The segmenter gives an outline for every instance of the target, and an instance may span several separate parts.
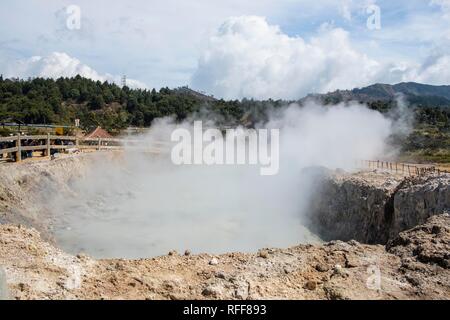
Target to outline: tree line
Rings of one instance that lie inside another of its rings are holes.
[[[71,78],[48,79],[38,78],[25,80],[0,78],[0,122],[17,121],[28,124],[48,124],[73,125],[75,119],[80,119],[80,123],[83,129],[89,129],[93,127],[100,126],[110,131],[116,131],[130,126],[149,127],[155,118],[171,116],[180,121],[193,114],[214,113],[221,122],[229,124],[239,123],[246,113],[255,113],[258,117],[258,111],[269,105],[282,105],[281,101],[269,101],[265,102],[249,100],[235,101],[218,100],[183,87],[174,89],[162,88],[158,91],[154,89],[131,89],[127,86],[121,87],[113,83],[95,81],[79,76]]]
[[[73,125],[75,119],[80,119],[81,128],[88,130],[99,125],[109,131],[118,131],[130,126],[149,127],[155,118],[171,116],[180,121],[190,116],[203,116],[209,113],[213,114],[219,124],[228,125],[251,125],[258,122],[268,121],[269,115],[281,107],[293,102],[303,104],[303,100],[296,101],[270,100],[261,101],[252,99],[228,100],[217,99],[197,92],[184,87],[174,89],[162,88],[158,91],[154,89],[132,89],[126,86],[120,87],[113,83],[95,81],[79,76],[68,78],[51,79],[37,78],[25,80],[13,79],[4,79],[0,75],[0,122],[17,121],[28,124],[48,124]],[[415,106],[414,110],[417,122],[421,124],[429,124],[448,129],[450,121],[450,108],[443,108],[433,107],[432,100],[429,104],[424,97],[420,104]],[[381,101],[369,103],[369,107],[384,113],[393,108],[397,102],[386,102]],[[320,101],[326,104],[334,104],[340,101]]]

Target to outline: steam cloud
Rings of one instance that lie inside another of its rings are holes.
[[[303,173],[305,168],[312,166],[322,166],[352,170],[359,159],[374,159],[393,152],[386,142],[397,126],[394,121],[361,105],[324,107],[311,103],[301,108],[294,104],[274,113],[264,127],[280,129],[280,172],[273,176],[260,176],[258,166],[240,165],[204,166],[188,165],[176,166],[170,162],[170,150],[155,156],[126,150],[124,157],[115,157],[99,154],[86,173],[68,185],[74,196],[53,199],[49,206],[54,212],[57,223],[55,233],[57,240],[62,247],[72,252],[84,251],[97,257],[118,257],[137,258],[165,254],[170,250],[218,253],[234,251],[253,251],[262,247],[283,247],[319,240],[303,226],[302,216],[309,204],[311,182]],[[179,127],[168,118],[155,123],[148,134],[144,137],[147,141],[168,140],[173,129]],[[190,122],[180,125],[190,128]]]

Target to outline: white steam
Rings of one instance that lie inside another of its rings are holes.
[[[289,106],[273,115],[266,128],[280,128],[280,172],[273,176],[260,176],[258,166],[228,165],[215,166],[189,165],[175,166],[170,160],[170,152],[164,152],[156,156],[129,151],[125,152],[124,157],[115,158],[103,153],[98,155],[99,159],[93,162],[88,172],[70,184],[74,197],[55,198],[49,206],[54,210],[57,223],[56,238],[62,247],[72,252],[83,251],[98,257],[121,257],[136,258],[165,254],[170,250],[218,253],[234,251],[253,251],[262,247],[284,247],[317,240],[302,225],[302,216],[308,206],[310,183],[301,171],[310,166],[352,169],[359,159],[376,159],[388,151],[386,140],[393,132],[393,122],[383,116],[360,105],[324,107],[310,103],[307,107]],[[169,139],[171,131],[178,126],[167,120],[156,122],[145,139],[149,141]]]

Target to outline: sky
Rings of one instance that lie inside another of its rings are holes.
[[[5,77],[69,77],[78,74],[96,80],[120,83],[121,75],[127,75],[127,85],[131,87],[152,88],[186,86],[225,99],[255,98],[260,99],[274,98],[297,99],[309,93],[318,93],[364,86],[379,82],[388,83],[411,81],[432,84],[450,84],[450,0],[399,0],[395,1],[355,0],[260,0],[256,1],[234,0],[167,0],[163,1],[145,0],[126,1],[122,0],[1,0],[0,5],[0,72]]]

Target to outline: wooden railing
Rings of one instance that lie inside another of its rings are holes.
[[[436,174],[445,173],[450,173],[449,171],[441,169],[433,165],[419,164],[413,164],[407,163],[395,162],[376,160],[365,160],[361,162],[364,167],[371,169],[379,169],[411,176],[415,176],[430,173],[438,173]]]
[[[61,136],[46,134],[48,135],[33,135],[35,136],[20,135],[5,137],[0,137],[0,155],[10,155],[13,160],[17,162],[22,161],[22,152],[29,151],[43,151],[45,156],[50,156],[52,151],[67,150],[71,149],[78,150],[90,149],[101,150],[106,150],[123,149],[126,145],[129,150],[143,150],[156,153],[160,152],[165,143],[159,142],[153,142],[151,145],[143,140],[108,138],[81,138],[73,136]]]

